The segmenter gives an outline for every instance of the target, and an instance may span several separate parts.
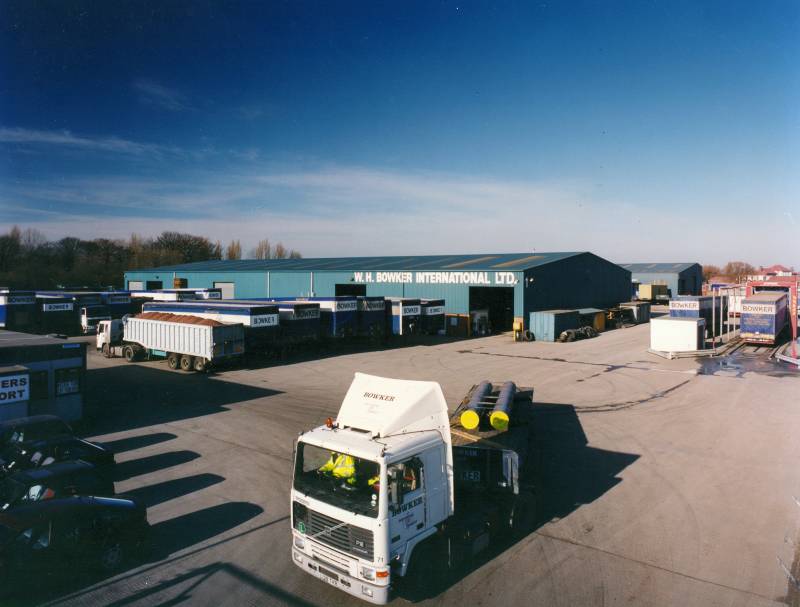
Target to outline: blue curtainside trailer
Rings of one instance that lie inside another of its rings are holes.
[[[31,291],[16,291],[8,289],[0,289],[0,327],[7,330],[26,331],[31,331],[35,329],[36,321],[36,304],[35,293]]]
[[[319,304],[320,314],[320,329],[322,337],[335,338],[352,337],[357,331],[357,300],[355,296],[332,296],[330,297],[307,297],[285,298],[289,300],[305,301]]]
[[[374,339],[382,339],[386,334],[386,299],[382,296],[357,296],[357,335],[361,337],[368,337]]]
[[[789,323],[788,297],[786,292],[775,292],[758,293],[743,300],[740,321],[740,333],[742,340],[749,343],[774,344],[781,333]]]

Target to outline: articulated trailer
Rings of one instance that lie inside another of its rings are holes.
[[[241,324],[224,324],[217,321],[190,316],[181,316],[165,313],[145,313],[138,316],[129,316],[120,320],[105,320],[100,322],[95,347],[107,357],[122,356],[129,362],[157,358],[166,358],[170,369],[203,372],[211,367],[239,359],[244,353],[244,332]]]
[[[291,493],[292,561],[303,571],[358,598],[377,604],[387,604],[394,588],[442,573],[497,541],[523,530],[533,519],[534,500],[533,486],[524,482],[530,469],[528,454],[531,437],[532,390],[518,391],[505,384],[498,394],[491,385],[474,388],[451,418],[440,386],[434,382],[397,380],[356,373],[336,419],[300,435],[296,446],[294,481]],[[464,411],[470,410],[479,421],[470,431],[460,423]]]

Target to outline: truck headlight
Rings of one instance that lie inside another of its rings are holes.
[[[362,586],[362,594],[371,597],[373,596],[373,590],[367,586],[363,585]]]
[[[305,545],[305,540],[299,536],[295,536],[294,539],[294,546],[299,549],[304,549]]]
[[[303,563],[303,557],[298,553],[294,551],[293,552],[293,556],[294,560],[301,564]]]
[[[372,581],[376,580],[375,579],[375,570],[371,568],[367,567],[361,567],[361,575],[364,579]]]

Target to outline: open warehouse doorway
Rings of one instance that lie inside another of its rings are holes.
[[[469,287],[469,308],[470,312],[477,310],[487,310],[491,331],[495,333],[512,330],[514,317],[514,287]]]
[[[335,286],[335,296],[366,296],[366,285],[362,284],[344,283],[337,283]]]

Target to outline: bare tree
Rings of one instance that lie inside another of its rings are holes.
[[[751,264],[740,261],[731,261],[725,265],[722,271],[727,276],[734,277],[737,282],[741,282],[743,278],[756,273],[756,269]]]
[[[703,270],[703,278],[706,282],[712,277],[720,275],[721,270],[718,266],[711,264],[705,264],[702,266]]]
[[[301,259],[302,257],[301,253],[300,252],[293,249],[292,249],[289,254],[289,258],[292,259]]]
[[[286,259],[290,253],[284,246],[281,242],[278,242],[275,247],[273,257],[275,259]]]
[[[241,245],[239,240],[232,240],[226,249],[226,259],[231,260],[236,260],[241,259]]]
[[[267,239],[263,239],[258,242],[252,253],[252,257],[255,259],[266,260],[271,258],[272,251],[271,242]]]

